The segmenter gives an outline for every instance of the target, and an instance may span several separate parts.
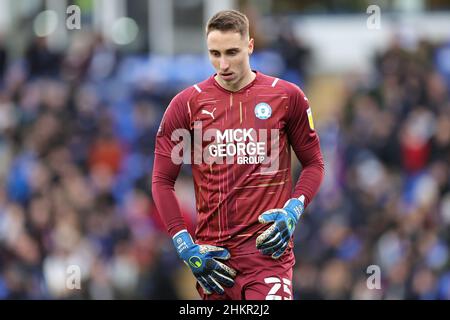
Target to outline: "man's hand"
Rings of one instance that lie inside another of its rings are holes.
[[[283,254],[287,247],[296,225],[304,209],[303,195],[300,199],[294,198],[288,200],[282,209],[275,209],[269,210],[261,214],[258,219],[260,223],[267,223],[274,222],[271,226],[256,238],[256,247],[265,255],[271,255],[273,259],[278,259]]]
[[[186,230],[182,230],[173,237],[173,242],[177,250],[179,257],[189,266],[197,280],[204,290],[205,294],[210,294],[213,292],[220,294],[224,294],[224,290],[222,286],[231,287],[235,284],[233,279],[236,275],[236,271],[230,267],[216,260],[226,260],[230,258],[230,253],[226,249],[210,245],[198,245],[194,243],[191,236]]]

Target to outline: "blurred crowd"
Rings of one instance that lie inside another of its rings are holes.
[[[400,37],[395,37],[387,50],[377,55],[373,62],[373,72],[370,76],[351,75],[345,76],[345,98],[341,108],[318,129],[326,162],[326,177],[320,193],[309,209],[297,232],[297,261],[295,276],[297,298],[340,299],[450,299],[450,265],[449,256],[450,234],[450,110],[449,90],[450,86],[435,59],[439,45],[423,40],[413,48],[404,47]],[[371,289],[376,283],[372,275],[381,277],[378,289]]]
[[[151,91],[127,86],[115,68],[121,63],[120,55],[96,36],[90,35],[73,42],[66,52],[50,51],[45,38],[37,38],[25,52],[23,59],[11,59],[3,69],[0,91],[0,298],[41,299],[65,298],[102,299],[139,298],[152,299],[177,297],[171,278],[176,259],[167,244],[167,237],[153,206],[149,190],[155,136],[163,110],[169,98],[153,95]],[[82,277],[77,283],[77,274]]]
[[[97,36],[91,34],[72,42],[63,52],[49,50],[46,38],[36,38],[19,59],[8,59],[4,45],[0,47],[0,299],[172,299],[199,298],[194,289],[194,279],[178,258],[152,202],[150,185],[155,135],[162,115],[169,101],[180,89],[193,83],[179,83],[171,87],[145,77],[131,82],[132,65],[126,57]],[[374,59],[374,73],[367,77],[350,75],[343,78],[346,84],[345,100],[338,112],[319,124],[318,128],[326,163],[326,177],[319,194],[302,219],[296,231],[296,264],[294,272],[295,299],[450,299],[450,279],[448,248],[450,241],[450,119],[449,86],[437,71],[434,61],[435,46],[423,40],[415,49],[405,49],[397,41]],[[277,75],[302,84],[307,82],[308,49],[296,44],[291,34],[274,42],[271,56],[284,62]],[[196,222],[193,188],[189,168],[184,166],[176,186],[184,216],[192,233]],[[379,266],[381,273],[381,290],[368,290],[366,269],[371,265]],[[73,289],[73,273],[72,265],[80,269],[80,289]]]

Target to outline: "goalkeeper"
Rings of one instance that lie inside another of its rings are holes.
[[[155,203],[179,256],[189,267],[196,278],[198,294],[204,299],[277,299],[292,299],[292,272],[295,261],[292,238],[295,229],[301,229],[301,216],[319,189],[324,173],[324,165],[317,134],[314,127],[311,108],[302,90],[294,84],[250,69],[249,58],[253,51],[254,41],[249,35],[248,17],[237,11],[221,11],[212,17],[207,24],[206,34],[209,57],[216,73],[209,78],[186,89],[173,98],[163,117],[156,138],[154,166],[152,177],[152,192]],[[181,167],[181,157],[192,166],[198,218],[194,240],[187,230],[174,190],[174,186]],[[294,188],[291,176],[291,147],[302,165],[302,172]]]

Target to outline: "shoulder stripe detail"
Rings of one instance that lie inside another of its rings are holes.
[[[195,84],[194,87],[199,93],[202,91],[198,86],[199,85]]]
[[[275,86],[279,80],[279,78],[276,78],[273,82],[271,86],[274,87],[275,87]]]

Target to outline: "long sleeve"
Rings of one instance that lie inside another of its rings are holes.
[[[298,146],[293,146],[295,152],[302,166],[302,171],[294,189],[293,196],[297,198],[301,195],[305,195],[305,208],[310,203],[318,191],[324,176],[324,163],[319,144],[317,144],[306,150],[299,149]]]
[[[174,186],[182,165],[181,158],[184,156],[183,149],[177,148],[183,144],[172,139],[174,133],[183,133],[189,137],[190,121],[189,114],[186,107],[188,96],[188,92],[184,91],[173,99],[166,110],[162,120],[156,137],[154,165],[152,176],[152,194],[158,213],[168,232],[172,236],[177,232],[186,228],[186,223],[183,217],[179,203],[176,196]]]
[[[188,229],[182,215],[180,206],[175,193],[175,183],[182,165],[176,165],[172,163],[171,158],[159,154],[155,154],[154,165],[152,177],[152,195],[159,214],[169,234],[172,236],[182,229]]]
[[[291,96],[291,103],[289,112],[288,133],[290,143],[294,151],[302,166],[302,171],[294,189],[293,196],[297,198],[301,195],[305,195],[305,208],[311,202],[318,191],[324,176],[324,163],[320,147],[319,137],[315,130],[312,115],[312,111],[304,94],[298,87],[295,87]]]

